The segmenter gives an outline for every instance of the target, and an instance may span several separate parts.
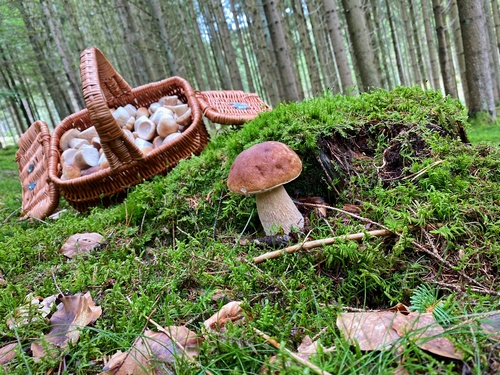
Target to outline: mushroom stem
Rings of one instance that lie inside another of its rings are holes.
[[[280,186],[268,191],[256,194],[256,202],[259,218],[266,234],[267,235],[276,235],[282,227],[284,234],[289,234],[293,227],[294,228],[302,230],[304,226],[304,221],[303,217],[287,193],[282,184]]]

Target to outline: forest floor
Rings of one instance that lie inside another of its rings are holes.
[[[327,96],[302,103],[282,105],[238,129],[227,129],[215,137],[201,155],[182,162],[169,174],[131,188],[125,202],[79,214],[62,199],[58,219],[19,220],[21,197],[14,147],[0,149],[0,333],[0,369],[9,374],[46,373],[103,374],[144,373],[211,374],[415,374],[494,374],[500,372],[500,220],[500,126],[468,124],[465,109],[457,102],[432,93],[402,88],[393,92],[380,91],[358,97]],[[306,219],[306,229],[280,244],[266,244],[255,207],[255,198],[231,194],[226,187],[227,173],[236,155],[250,145],[267,140],[280,140],[295,150],[303,160],[303,175],[286,187]],[[472,145],[465,144],[456,133],[463,126]],[[66,241],[79,233],[81,246]],[[260,256],[288,247],[263,261]]]

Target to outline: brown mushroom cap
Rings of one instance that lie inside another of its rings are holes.
[[[302,164],[300,159],[296,153],[289,147],[281,142],[273,141],[268,141],[253,146],[239,154],[233,163],[230,170],[227,183],[230,190],[236,193],[243,194],[254,194],[270,190],[276,187],[287,183],[293,180],[299,176],[302,170]]]

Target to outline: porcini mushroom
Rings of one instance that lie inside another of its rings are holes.
[[[280,142],[268,141],[253,146],[239,154],[233,163],[230,170],[227,183],[230,190],[236,193],[246,195],[255,194],[258,214],[266,235],[275,235],[281,228],[285,234],[289,234],[292,228],[302,230],[304,226],[304,221],[303,217],[285,190],[283,185],[293,180],[299,176],[302,170],[302,163],[297,154],[288,146]]]

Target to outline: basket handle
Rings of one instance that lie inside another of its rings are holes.
[[[123,105],[133,102],[134,98],[131,87],[116,71],[101,51],[94,47],[89,47],[82,52],[80,58],[80,71],[84,98],[91,122],[95,127],[101,140],[101,145],[112,169],[117,169],[120,165],[143,159],[143,154],[135,144],[128,138],[114,118],[109,108],[110,106]]]

